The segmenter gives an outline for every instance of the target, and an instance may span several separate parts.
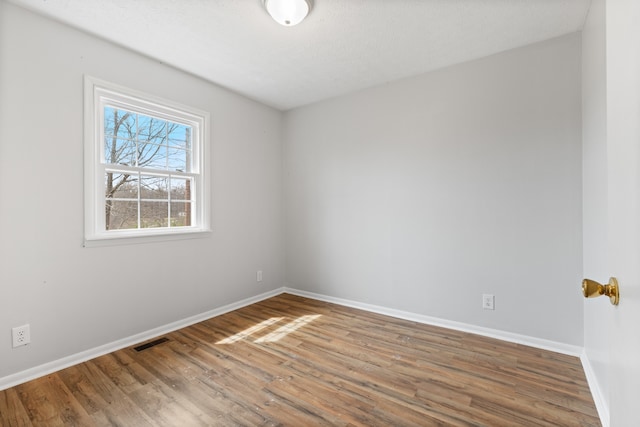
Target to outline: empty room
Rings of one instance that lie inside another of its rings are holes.
[[[640,400],[640,19],[640,1],[623,0],[0,0],[0,426],[576,426],[637,427],[640,423],[635,407]]]

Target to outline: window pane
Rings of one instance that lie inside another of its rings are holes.
[[[149,228],[168,227],[168,203],[165,201],[158,202],[152,201],[145,201],[140,203],[141,208],[140,219],[141,228]]]
[[[107,200],[105,204],[105,222],[107,230],[130,229],[138,228],[138,205],[137,201],[123,201]]]
[[[176,147],[184,149],[191,149],[191,127],[185,125],[174,123],[169,123],[168,130],[169,146]]]
[[[135,166],[136,156],[135,142],[124,139],[121,139],[113,137],[105,137],[104,151],[105,159],[105,163],[110,164],[117,164],[122,165]]]
[[[191,200],[192,183],[191,179],[185,178],[171,178],[171,200]]]
[[[139,153],[139,166],[142,167],[167,170],[167,146],[140,142],[138,151]]]
[[[168,169],[173,171],[190,172],[189,161],[187,155],[187,151],[180,149],[169,147],[168,152]]]
[[[166,121],[142,115],[138,115],[138,140],[142,142],[152,142],[158,144],[166,143],[166,135],[167,130],[166,127],[167,123]]]
[[[138,198],[138,181],[137,176],[112,172],[106,172],[105,177],[105,198]]]
[[[104,130],[105,136],[118,136],[118,137],[131,139],[135,138],[136,132],[135,114],[123,110],[119,110],[112,107],[104,107]]]
[[[191,226],[191,210],[192,206],[191,202],[171,202],[171,227]]]
[[[104,132],[105,136],[110,136],[114,135],[114,112],[115,110],[111,107],[105,107],[104,110]]]
[[[140,198],[143,199],[149,199],[168,200],[168,179],[164,177],[150,176],[141,176],[141,180],[140,191],[141,191]]]

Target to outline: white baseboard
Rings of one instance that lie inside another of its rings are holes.
[[[503,331],[478,326],[399,310],[359,302],[300,290],[293,288],[285,287],[284,292],[313,299],[324,301],[402,319],[427,324],[489,337],[546,350],[578,357],[583,353],[582,347]]]
[[[587,381],[600,419],[602,427],[610,427],[610,414],[608,405],[591,364],[585,351],[583,351],[580,357]]]
[[[274,290],[230,304],[174,322],[100,346],[65,357],[13,374],[0,378],[0,391],[55,372],[60,370],[92,359],[133,345],[194,324],[275,296],[283,293],[285,288],[279,288]]]

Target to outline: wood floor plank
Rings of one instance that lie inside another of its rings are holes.
[[[91,418],[85,409],[60,379],[57,373],[43,377],[37,381],[33,381],[17,386],[17,390],[21,400],[29,415],[31,421],[34,426],[82,426],[92,424]]]
[[[138,408],[125,391],[114,383],[101,369],[99,363],[110,357],[104,356],[88,362],[60,371],[58,375],[79,402],[96,421],[96,424],[107,425],[111,424],[122,425],[148,426],[153,425],[153,420]]]
[[[601,426],[578,358],[458,331],[426,325],[288,294],[283,294],[165,335],[168,341],[139,352],[130,347],[0,392],[0,426],[173,426],[177,425],[250,426],[471,426]]]
[[[122,351],[118,351],[92,360],[93,364],[99,368],[107,377],[125,393],[130,393],[142,387],[155,379],[155,378],[136,363]]]
[[[33,425],[26,410],[23,405],[18,395],[16,388],[11,388],[0,392],[0,425],[10,427],[28,427]]]

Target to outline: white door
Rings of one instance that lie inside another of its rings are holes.
[[[607,107],[608,202],[609,228],[608,245],[610,274],[617,277],[620,285],[620,304],[616,307],[611,307],[611,319],[605,319],[611,326],[610,364],[609,369],[611,382],[610,399],[610,418],[612,427],[640,427],[640,0],[608,0],[606,8]]]

